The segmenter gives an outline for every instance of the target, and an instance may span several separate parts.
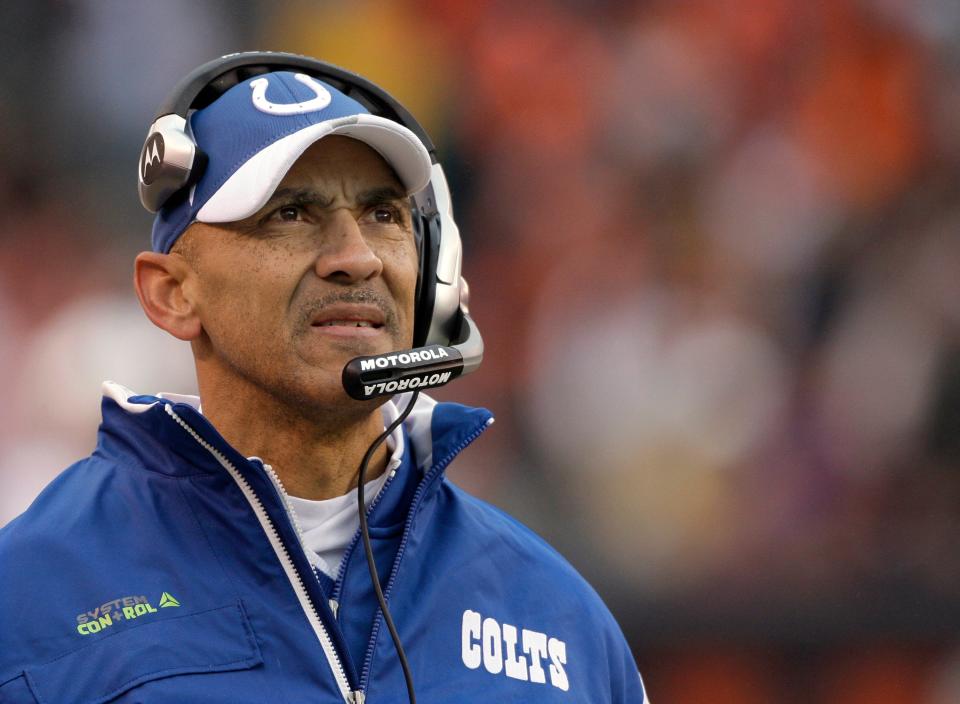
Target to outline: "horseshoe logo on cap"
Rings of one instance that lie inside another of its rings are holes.
[[[252,101],[255,108],[265,113],[273,115],[289,115],[300,114],[320,110],[328,106],[332,99],[330,92],[320,83],[305,74],[297,73],[294,78],[314,91],[316,97],[307,101],[296,103],[275,103],[268,100],[265,96],[269,81],[266,77],[257,78],[249,83],[252,90]]]

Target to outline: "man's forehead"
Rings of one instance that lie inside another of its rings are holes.
[[[292,181],[318,179],[341,179],[347,181],[380,181],[382,186],[391,186],[402,194],[404,189],[395,171],[375,149],[364,143],[349,137],[335,135],[323,138],[314,143],[303,152],[281,180],[278,188],[288,187]]]

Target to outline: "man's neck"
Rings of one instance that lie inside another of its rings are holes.
[[[335,422],[323,423],[307,417],[266,394],[250,392],[252,398],[241,399],[232,394],[227,397],[212,392],[205,395],[201,387],[202,412],[232,446],[246,456],[258,456],[276,471],[288,493],[301,498],[319,500],[344,495],[357,486],[360,464],[369,447],[384,428],[382,412],[378,409],[352,419],[340,417]],[[388,454],[385,442],[372,457],[364,481],[369,481],[381,475],[386,466]]]

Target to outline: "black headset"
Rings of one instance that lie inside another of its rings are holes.
[[[459,230],[453,218],[449,188],[434,145],[424,129],[402,105],[381,88],[357,74],[310,57],[280,52],[245,52],[226,55],[202,65],[183,78],[159,107],[141,151],[137,187],[144,208],[154,213],[199,180],[208,160],[191,135],[189,120],[191,111],[205,108],[232,87],[248,79],[266,73],[284,70],[302,73],[324,81],[377,115],[397,122],[412,131],[426,147],[432,163],[430,183],[411,197],[414,229],[420,256],[414,319],[414,350],[353,360],[344,371],[344,386],[353,398],[364,399],[410,390],[439,386],[478,367],[483,357],[483,341],[468,311],[469,288],[461,275],[462,247]]]

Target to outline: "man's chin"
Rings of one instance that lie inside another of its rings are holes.
[[[298,414],[325,423],[336,417],[343,418],[358,413],[370,412],[380,404],[354,400],[345,390],[342,383],[342,369],[352,357],[344,357],[342,365],[339,359],[328,360],[322,365],[311,364],[301,365],[299,369],[291,369],[284,378],[275,379],[270,392]]]
[[[301,358],[311,366],[316,367],[340,374],[345,366],[356,357],[383,354],[410,348],[410,343],[404,344],[387,335],[363,338],[346,336],[323,340],[324,345],[310,344],[301,349]]]

